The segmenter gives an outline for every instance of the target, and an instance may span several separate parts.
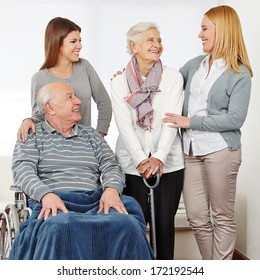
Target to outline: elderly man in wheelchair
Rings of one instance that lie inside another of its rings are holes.
[[[116,161],[112,151],[104,139],[92,127],[85,127],[79,124],[81,102],[72,88],[67,84],[56,82],[45,85],[37,95],[38,110],[45,120],[37,124],[35,133],[30,131],[27,142],[17,141],[13,156],[13,169],[14,184],[20,188],[29,198],[29,205],[32,210],[31,216],[20,225],[19,231],[15,237],[9,259],[128,259],[154,259],[154,255],[146,237],[146,226],[140,206],[133,198],[121,194],[125,184],[124,174]]]

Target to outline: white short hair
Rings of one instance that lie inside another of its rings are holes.
[[[130,54],[132,54],[131,45],[130,47],[131,41],[132,41],[136,43],[139,40],[140,34],[152,28],[157,30],[160,33],[159,28],[155,23],[151,22],[140,22],[135,25],[131,27],[127,33],[127,52]]]
[[[50,101],[52,94],[52,93],[48,85],[48,84],[44,86],[38,91],[36,99],[36,103],[38,111],[39,114],[42,119],[44,119],[46,114],[45,109],[45,104]]]

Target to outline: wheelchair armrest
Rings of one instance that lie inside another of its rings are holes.
[[[23,192],[22,191],[19,187],[15,185],[11,185],[10,188],[11,191],[19,192]]]
[[[11,191],[14,191],[14,205],[19,209],[23,209],[27,207],[28,207],[28,197],[19,187],[15,185],[11,185],[10,188]]]

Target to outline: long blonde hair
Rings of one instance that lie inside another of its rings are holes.
[[[216,37],[214,49],[212,55],[214,59],[222,57],[227,61],[228,70],[232,70],[238,73],[241,73],[240,64],[245,65],[248,69],[252,77],[253,76],[253,72],[250,64],[246,48],[243,37],[242,30],[239,17],[235,10],[229,6],[223,5],[221,6],[213,7],[204,14],[211,21],[215,24],[216,30]]]

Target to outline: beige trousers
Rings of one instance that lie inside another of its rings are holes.
[[[208,260],[232,259],[236,238],[236,228],[234,208],[235,200],[237,175],[241,162],[241,150],[229,151],[227,148],[204,156],[185,156],[185,170],[183,196],[187,214],[188,220],[193,231],[201,254],[203,259]]]

